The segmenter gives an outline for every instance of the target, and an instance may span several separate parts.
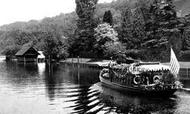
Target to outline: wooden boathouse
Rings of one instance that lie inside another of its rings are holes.
[[[26,43],[28,44],[24,44],[20,50],[16,53],[16,57],[19,62],[37,62],[37,58],[39,54],[36,48],[34,47],[33,47],[32,43]]]

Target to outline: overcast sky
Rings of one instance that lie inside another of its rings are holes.
[[[67,13],[71,12],[75,10],[75,0],[0,0],[0,26],[6,24],[12,23],[16,21],[28,21],[33,19],[38,20],[42,19],[45,17],[50,17],[58,15],[61,13]],[[110,2],[113,0],[99,0],[99,3],[106,2]]]

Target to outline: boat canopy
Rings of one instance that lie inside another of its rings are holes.
[[[160,64],[153,64],[151,65],[143,65],[137,66],[137,69],[141,72],[153,71],[157,71],[170,70],[170,67],[166,65]]]
[[[155,72],[160,71],[168,71],[170,70],[170,66],[159,63],[149,62],[147,63],[140,63],[124,64],[120,64],[114,65],[110,68],[117,70],[121,72],[126,72],[130,73],[129,72],[133,74],[141,74],[143,72],[147,72],[151,71]]]

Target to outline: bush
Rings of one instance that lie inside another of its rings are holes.
[[[111,42],[107,42],[104,46],[104,57],[107,58],[113,57],[111,58],[116,59],[117,59],[126,55],[123,53],[125,52],[125,48],[122,44],[118,42],[113,42],[115,43]]]

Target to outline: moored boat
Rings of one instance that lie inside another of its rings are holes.
[[[99,77],[102,84],[118,90],[123,91],[134,94],[141,94],[149,96],[169,96],[174,94],[178,89],[182,88],[182,84],[178,81],[177,75],[172,72],[171,69],[172,69],[170,66],[164,65],[158,62],[142,62],[138,61],[140,62],[136,62],[129,64],[124,63],[120,64],[114,64],[110,63],[108,67],[101,70]],[[178,67],[176,71],[178,72],[177,70],[179,69]]]

